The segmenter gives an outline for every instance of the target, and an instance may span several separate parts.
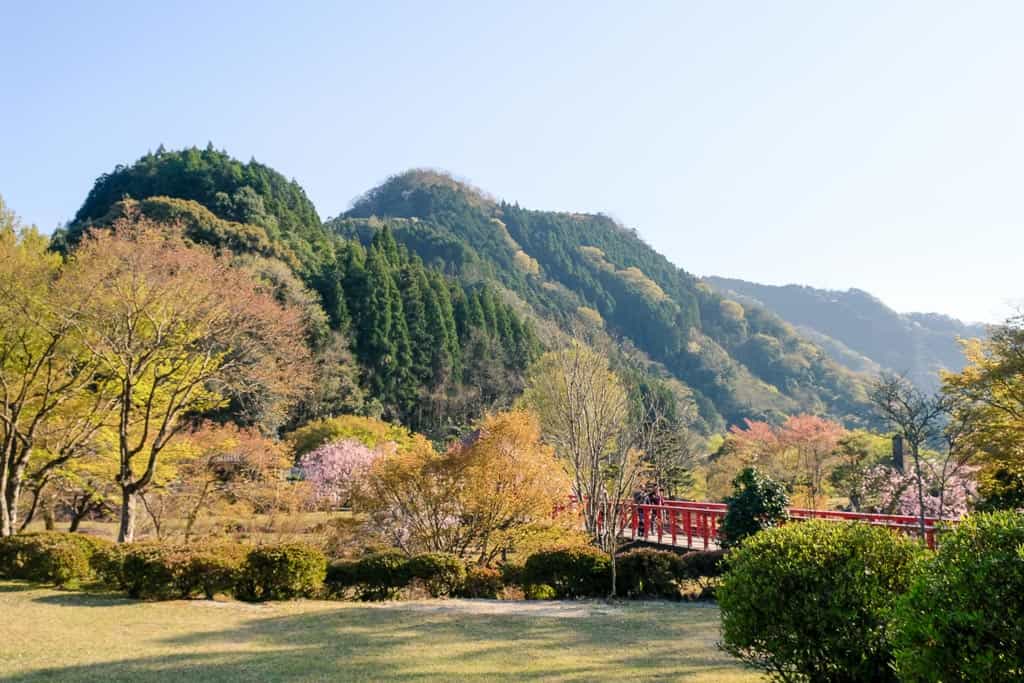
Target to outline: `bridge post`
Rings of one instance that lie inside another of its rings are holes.
[[[677,511],[675,508],[671,508],[670,513],[671,537],[673,546],[677,546]]]
[[[690,510],[684,510],[684,523],[686,527],[687,547],[692,549],[693,540],[692,537],[693,526],[692,521],[692,514]]]

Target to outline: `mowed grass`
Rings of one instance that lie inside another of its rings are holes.
[[[527,603],[488,601],[424,601],[375,605],[313,601],[252,605],[235,602],[182,601],[144,604],[119,597],[45,589],[15,582],[0,582],[0,619],[5,636],[0,641],[0,679],[7,681],[179,681],[538,680],[574,681],[609,680],[672,680],[732,682],[761,680],[759,676],[717,649],[720,613],[714,605],[682,603],[633,603],[611,606],[600,603]]]

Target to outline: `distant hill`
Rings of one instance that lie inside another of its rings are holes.
[[[708,277],[703,280],[722,294],[752,304],[760,304],[793,325],[802,335],[825,349],[833,359],[858,372],[876,372],[881,369],[905,374],[921,388],[930,391],[938,386],[940,369],[957,371],[963,367],[964,361],[957,339],[986,336],[985,326],[978,324],[968,324],[944,315],[931,313],[898,313],[870,294],[861,290],[834,291],[796,285],[774,286],[721,277]]]
[[[649,371],[669,376],[682,385],[709,427],[716,429],[747,417],[774,420],[796,412],[825,413],[854,423],[867,413],[864,378],[846,369],[772,313],[758,306],[748,307],[719,294],[643,242],[636,232],[601,214],[535,211],[493,197],[441,173],[419,170],[397,175],[357,200],[351,210],[325,224],[336,234],[368,243],[376,232],[387,226],[396,239],[429,263],[460,277],[497,282],[521,307],[565,333],[590,325],[606,332],[629,358],[643,360]]]

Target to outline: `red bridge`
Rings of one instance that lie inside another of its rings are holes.
[[[727,510],[726,504],[675,500],[670,500],[661,505],[628,503],[625,507],[626,523],[624,530],[624,537],[640,542],[694,549],[717,549],[719,545],[719,525]],[[802,508],[789,508],[789,515],[792,520],[819,519],[857,521],[886,527],[896,531],[917,537],[921,535],[919,519],[914,516],[815,510]],[[951,521],[928,517],[925,520],[925,540],[929,547],[935,548],[936,537]]]

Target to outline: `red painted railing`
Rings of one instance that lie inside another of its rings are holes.
[[[662,544],[681,545],[691,548],[695,547],[694,543],[705,549],[718,546],[719,538],[718,529],[727,509],[726,504],[676,500],[670,500],[661,505],[626,503],[624,507],[623,531],[629,538]],[[916,516],[814,510],[803,508],[789,508],[789,515],[792,520],[820,519],[857,521],[870,524],[884,526],[898,532],[914,536],[920,536],[920,522]],[[925,521],[925,540],[929,547],[935,548],[936,538],[952,521],[928,517]]]

